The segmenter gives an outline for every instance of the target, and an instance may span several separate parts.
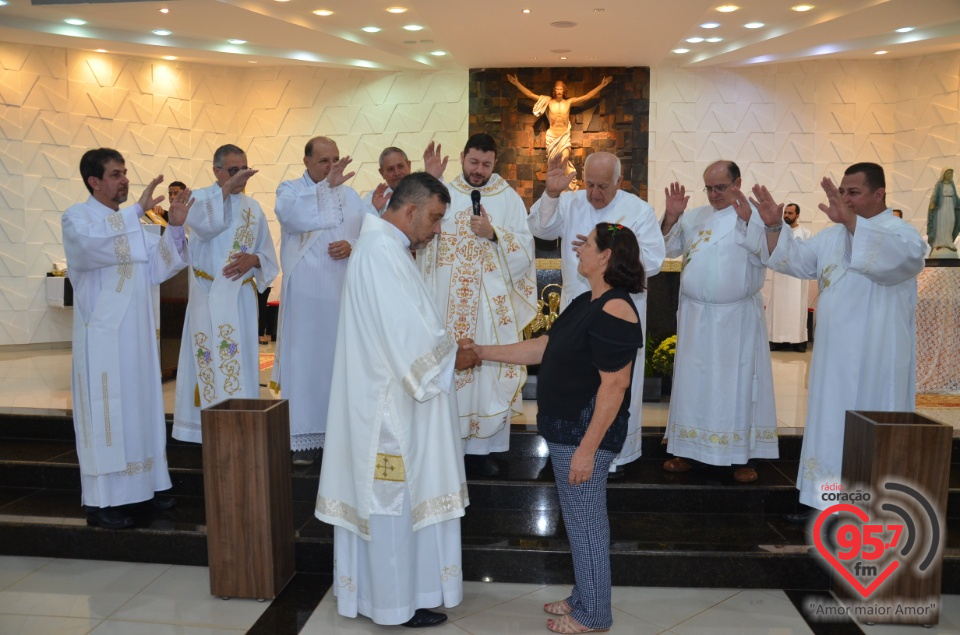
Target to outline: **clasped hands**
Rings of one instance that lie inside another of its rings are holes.
[[[482,363],[480,358],[475,350],[476,345],[472,339],[465,338],[457,341],[458,349],[456,354],[455,367],[456,370],[467,370],[478,366]]]

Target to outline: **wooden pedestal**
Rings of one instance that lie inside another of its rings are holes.
[[[866,603],[924,607],[936,606],[923,614],[905,614],[892,611],[887,615],[859,619],[866,622],[934,625],[938,623],[942,569],[942,552],[946,537],[945,524],[953,428],[912,412],[876,412],[848,411],[846,415],[843,454],[842,478],[849,492],[869,488],[872,496],[871,522],[903,524],[903,519],[893,512],[880,510],[880,504],[892,494],[882,486],[890,481],[919,489],[939,516],[939,552],[926,570],[921,572],[916,568],[931,548],[930,522],[922,507],[910,498],[910,504],[899,504],[916,523],[916,542],[895,573],[870,595]],[[898,555],[908,539],[906,528],[896,548]]]
[[[263,599],[275,597],[295,574],[290,457],[289,408],[286,400],[232,399],[201,411],[203,445],[204,486],[211,593],[216,596]]]

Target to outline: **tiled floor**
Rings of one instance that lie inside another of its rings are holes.
[[[192,635],[246,632],[271,603],[236,599],[225,601],[209,595],[207,568],[164,565],[2,556],[0,560],[0,634],[73,634]],[[730,634],[784,635],[815,632],[782,590],[699,589],[618,587],[614,589],[615,622],[611,633],[687,635]],[[465,601],[449,611],[450,623],[430,631],[438,635],[471,633],[475,635],[546,632],[542,603],[565,596],[567,588],[511,584],[465,583]],[[71,408],[69,348],[20,352],[0,352],[0,412],[44,410],[59,414]],[[810,353],[777,352],[772,354],[779,428],[786,434],[802,432],[805,418]],[[365,618],[347,619],[337,616],[335,598],[328,592],[300,632],[310,634],[412,632],[406,629],[378,627]],[[960,596],[944,596],[940,625],[923,633],[960,633]],[[667,403],[644,404],[644,426],[665,426],[668,408]],[[960,429],[960,409],[925,409],[923,413]],[[868,635],[904,635],[921,632],[917,627],[877,626],[862,628]],[[173,412],[175,382],[164,384],[165,410]],[[518,424],[534,423],[535,404],[527,402]],[[270,371],[262,372],[261,383],[268,383]],[[262,398],[276,397],[263,387]],[[272,344],[261,352],[273,353]]]

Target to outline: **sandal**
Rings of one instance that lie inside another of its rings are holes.
[[[546,613],[559,616],[563,615],[567,615],[571,613],[572,609],[564,598],[564,600],[562,600],[544,604],[543,608]]]
[[[677,473],[689,471],[692,467],[692,465],[681,457],[675,457],[664,462],[663,467],[665,471]]]
[[[593,629],[585,627],[568,615],[563,615],[556,619],[547,619],[547,629],[552,632],[564,634],[572,634],[598,632],[607,632],[610,628],[600,629]]]
[[[751,467],[743,467],[736,469],[733,476],[735,481],[742,483],[750,483],[754,482],[758,479],[758,475],[755,469]]]

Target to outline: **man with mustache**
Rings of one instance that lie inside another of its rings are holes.
[[[154,495],[171,487],[166,458],[166,432],[152,289],[184,268],[189,261],[183,223],[193,202],[186,188],[170,203],[169,226],[161,237],[146,231],[139,219],[163,199],[152,194],[164,177],[158,176],[150,182],[136,204],[120,209],[128,197],[129,184],[124,158],[115,149],[101,148],[84,153],[79,170],[90,196],[86,202],[72,206],[62,215],[63,243],[75,300],[73,346],[72,400],[83,502],[88,524],[114,530],[132,525],[134,519],[122,506],[146,501],[163,510],[173,506],[174,499]]]

